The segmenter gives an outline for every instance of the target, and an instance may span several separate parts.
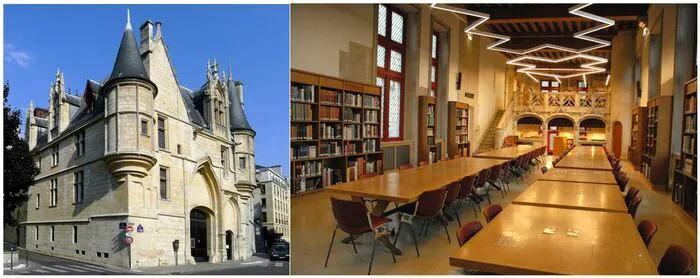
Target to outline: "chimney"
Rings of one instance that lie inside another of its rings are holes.
[[[153,40],[152,38],[153,24],[150,20],[146,20],[140,27],[140,39],[141,37],[140,45],[141,53],[144,53],[150,50],[152,45]]]
[[[155,23],[156,27],[156,32],[154,37],[154,41],[158,40],[162,36],[161,29],[161,22],[157,22]]]
[[[237,81],[233,84],[235,84],[235,88],[234,91],[237,97],[238,97],[241,104],[241,106],[244,110],[243,92],[243,85],[242,81]]]

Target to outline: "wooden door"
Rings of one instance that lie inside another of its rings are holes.
[[[613,152],[617,158],[621,158],[622,140],[622,131],[623,127],[620,121],[615,121],[613,125],[613,133],[612,137],[613,148]]]
[[[197,262],[204,262],[208,261],[207,246],[207,215],[203,212],[195,209],[190,212],[190,240],[191,255],[195,260]]]

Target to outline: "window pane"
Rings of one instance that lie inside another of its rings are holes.
[[[378,34],[381,36],[386,36],[386,19],[387,11],[385,6],[380,4],[379,6],[378,4]]]
[[[436,82],[436,77],[435,66],[431,66],[431,82]]]
[[[432,56],[430,56],[434,59],[436,58],[437,44],[437,37],[434,35],[432,35]]]
[[[390,69],[393,71],[397,72],[401,72],[402,66],[402,57],[401,53],[397,52],[398,51],[391,50],[390,61]]]
[[[392,11],[391,22],[391,39],[396,42],[398,43],[402,43],[403,41],[403,16],[397,13],[393,12]]]
[[[401,84],[397,81],[391,80],[390,83],[389,108],[388,127],[388,138],[395,138],[400,136],[400,121],[401,113],[400,109],[401,103]]]
[[[381,46],[378,45],[377,50],[377,66],[383,68],[385,67],[385,48]]]
[[[384,110],[384,92],[385,79],[380,77],[376,77],[376,85],[380,87],[380,96],[381,100],[380,113],[381,116],[379,117],[380,121],[380,129],[379,127],[380,133],[380,138],[384,137],[383,136],[383,130]]]

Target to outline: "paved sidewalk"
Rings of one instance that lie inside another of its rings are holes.
[[[253,256],[248,259],[243,261],[230,261],[219,263],[215,263],[199,262],[195,265],[189,264],[185,264],[168,266],[148,267],[136,269],[139,274],[149,275],[178,274],[184,274],[201,272],[206,271],[213,271],[231,269],[244,268],[259,265],[266,265],[270,263],[269,260],[259,257]]]

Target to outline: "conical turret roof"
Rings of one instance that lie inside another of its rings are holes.
[[[240,100],[240,96],[238,94],[238,90],[236,89],[236,85],[242,86],[241,82],[234,82],[230,76],[228,77],[227,84],[229,95],[230,104],[229,108],[230,120],[230,130],[231,132],[244,130],[253,132],[254,135],[255,132],[248,122]]]
[[[130,23],[130,17],[128,16],[127,24],[122,36],[121,42],[112,72],[107,83],[117,79],[128,78],[134,78],[144,80],[152,83],[150,80],[141,58],[140,52]]]

